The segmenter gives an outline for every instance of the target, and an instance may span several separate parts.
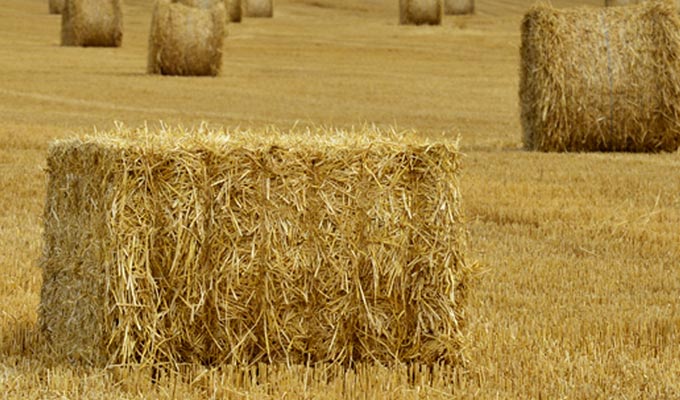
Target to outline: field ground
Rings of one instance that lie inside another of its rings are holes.
[[[680,154],[541,154],[522,151],[518,111],[519,23],[531,0],[479,0],[475,16],[446,17],[441,27],[405,27],[397,25],[397,0],[278,0],[274,20],[247,20],[229,27],[222,75],[217,78],[176,78],[145,75],[151,0],[125,0],[125,39],[121,49],[63,48],[59,46],[60,18],[47,14],[47,0],[4,0],[0,17],[0,305],[0,398],[341,398],[613,398],[680,399]],[[106,372],[53,363],[34,328],[42,274],[35,264],[41,253],[41,216],[45,195],[44,162],[49,141],[94,129],[110,129],[116,120],[133,127],[162,120],[170,124],[257,127],[274,124],[282,128],[309,125],[347,126],[368,123],[416,130],[423,135],[460,135],[465,158],[463,193],[471,233],[470,258],[478,260],[484,272],[473,289],[469,304],[469,365],[466,370],[434,372],[433,380],[407,384],[404,372],[369,366],[338,379],[319,378],[320,371],[271,369],[260,385],[253,385],[247,376],[225,370],[207,371],[188,382],[167,379],[154,386],[140,376],[117,377]],[[557,6],[575,5],[577,1],[554,1]]]

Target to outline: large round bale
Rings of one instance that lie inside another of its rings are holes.
[[[48,6],[49,8],[49,13],[52,14],[61,14],[64,6],[64,0],[49,0]]]
[[[595,9],[583,8],[557,10],[547,6],[535,6],[524,17],[522,27],[520,90],[521,117],[524,144],[527,149],[546,151],[619,151],[642,152],[675,151],[680,145],[680,20],[672,4],[650,2],[632,6]]]
[[[447,15],[456,15],[473,14],[475,8],[474,4],[474,0],[444,0],[444,13]]]
[[[63,46],[86,46],[117,47],[121,46],[123,35],[123,16],[121,0],[65,0],[62,15],[61,42]]]
[[[227,16],[227,20],[230,22],[240,22],[242,18],[242,5],[241,0],[172,0],[172,2],[177,3],[181,3],[188,6],[209,9],[215,6],[217,3],[222,2],[226,10]]]
[[[326,362],[347,365],[364,362],[456,363],[461,360],[465,319],[465,303],[472,266],[466,262],[466,228],[462,213],[459,177],[460,155],[454,142],[425,142],[414,136],[402,137],[369,129],[350,132],[323,130],[299,133],[202,131],[194,134],[168,129],[158,133],[118,131],[98,136],[60,141],[51,145],[47,162],[48,181],[44,223],[43,274],[39,320],[54,349],[65,358],[101,365],[158,365],[163,366],[274,363],[301,364]]]
[[[443,9],[443,5],[442,0],[400,0],[400,24],[412,24],[419,25],[424,24],[437,25],[441,24]]]
[[[149,41],[148,72],[154,74],[200,76],[218,76],[222,63],[222,50],[225,33],[225,24],[226,12],[224,6],[220,1],[208,9],[187,6],[180,3],[173,3],[168,0],[157,0],[153,13]]]
[[[243,0],[243,12],[245,17],[269,18],[273,17],[273,0]]]

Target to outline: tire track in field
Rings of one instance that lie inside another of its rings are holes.
[[[152,107],[138,107],[118,104],[100,101],[80,99],[34,92],[26,92],[0,88],[0,95],[5,95],[11,97],[16,97],[44,102],[69,106],[105,110],[153,114],[184,115],[195,117],[204,117],[230,119],[236,119],[238,116],[234,114],[218,112],[204,111],[190,111],[174,108]]]

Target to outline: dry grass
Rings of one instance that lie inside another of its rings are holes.
[[[59,48],[59,18],[47,14],[44,0],[7,0],[0,15],[0,117],[0,185],[0,295],[0,390],[6,399],[81,398],[203,398],[264,399],[293,398],[498,398],[679,398],[680,272],[677,267],[680,256],[680,154],[548,154],[523,151],[517,94],[521,18],[533,1],[479,1],[475,15],[445,18],[441,27],[398,26],[398,2],[346,0],[279,0],[275,20],[250,20],[230,26],[230,40],[225,42],[224,74],[214,79],[148,76],[145,71],[151,4],[141,0],[126,0],[126,42],[120,49]],[[132,125],[161,119],[192,126],[205,119],[215,126],[282,126],[328,124],[347,127],[365,121],[416,129],[425,136],[462,134],[463,164],[461,190],[471,231],[470,255],[487,271],[470,293],[467,334],[470,340],[468,370],[436,372],[431,383],[423,372],[410,382],[404,370],[363,366],[355,371],[269,369],[258,376],[228,369],[195,371],[190,381],[162,375],[155,387],[147,376],[130,372],[128,376],[55,362],[35,330],[42,277],[36,263],[41,251],[41,228],[46,186],[43,171],[48,141],[98,127],[109,130],[117,119]],[[575,5],[575,0],[555,0],[555,6]],[[601,0],[587,3],[602,7]]]

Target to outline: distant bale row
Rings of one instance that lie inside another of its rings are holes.
[[[522,25],[520,96],[522,124],[525,148],[546,151],[626,151],[641,152],[674,151],[680,146],[680,22],[676,8],[670,3],[646,2],[639,5],[598,9],[586,8],[559,10],[546,6],[536,6],[525,15]]]
[[[157,0],[153,11],[149,41],[148,64],[147,71],[152,74],[175,75],[213,76],[218,75],[222,65],[223,43],[225,32],[226,11],[223,2],[207,2],[207,8],[189,6],[184,4],[187,0],[180,2],[174,2],[170,0]]]
[[[423,25],[421,24],[437,25],[441,24],[443,9],[443,5],[442,0],[400,0],[400,23],[404,24]]]
[[[459,358],[465,315],[463,308],[470,269],[464,259],[467,233],[461,215],[458,149],[451,143],[425,143],[372,131],[293,134],[204,132],[193,136],[170,130],[158,134],[118,132],[101,136],[55,142],[50,148],[47,163],[48,180],[42,265],[44,275],[38,322],[54,348],[65,358],[100,365],[158,365],[172,368],[186,363],[207,365],[271,363],[298,364],[376,362],[456,363]]]
[[[120,47],[123,36],[123,16],[121,0],[64,0],[62,15],[61,44],[65,46],[91,46]]]

